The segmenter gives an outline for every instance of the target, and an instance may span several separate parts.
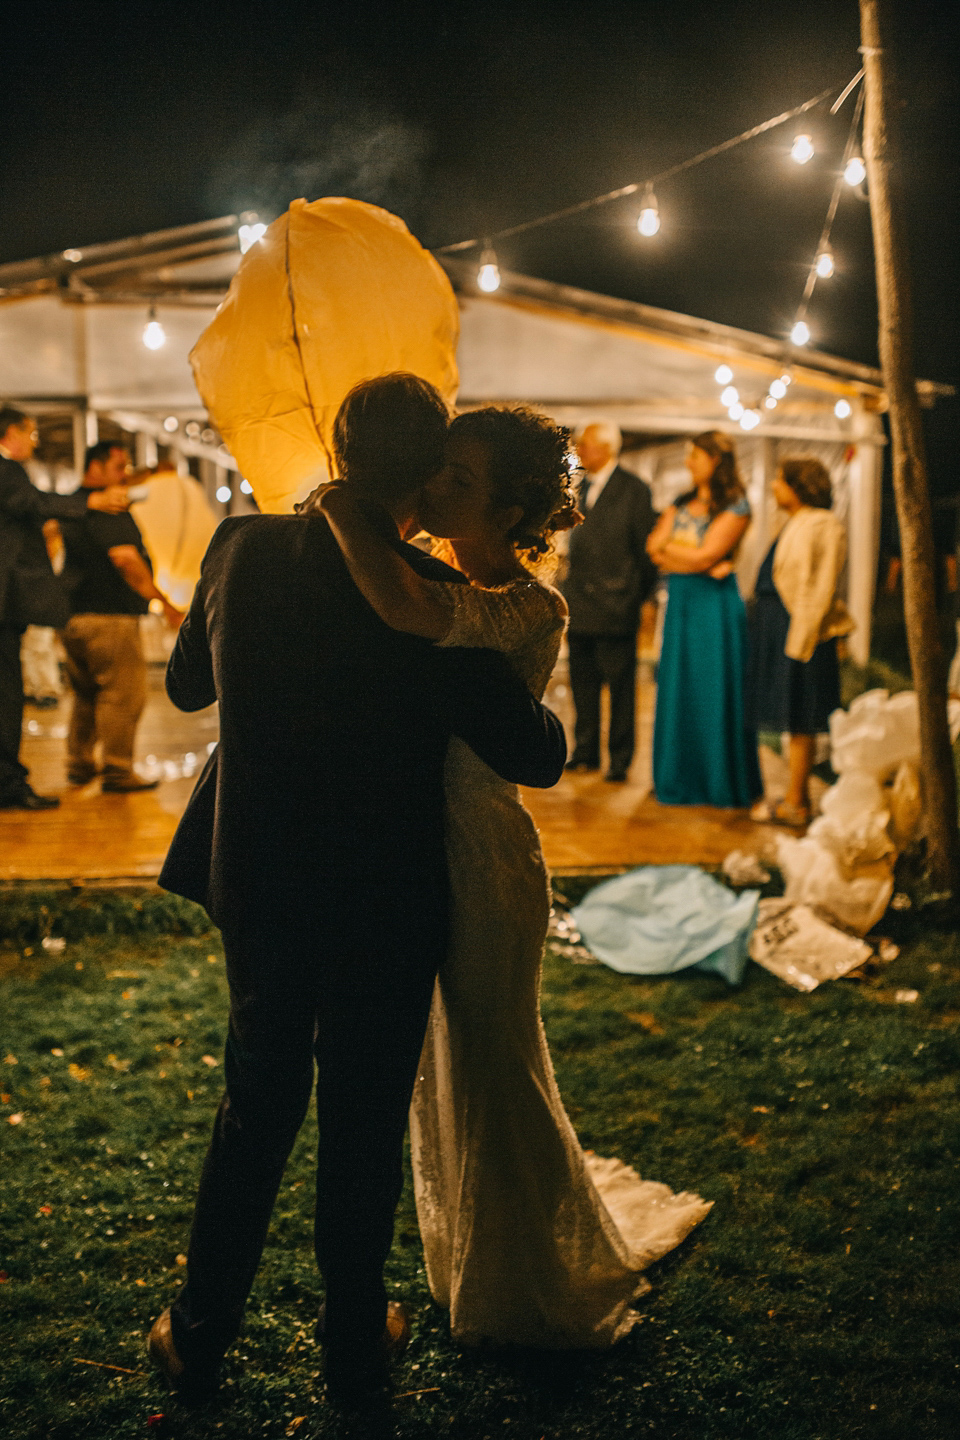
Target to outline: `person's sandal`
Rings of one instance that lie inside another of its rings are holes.
[[[759,802],[750,811],[750,819],[758,823],[771,823],[802,830],[808,825],[810,817],[809,810],[804,806],[799,807],[788,804],[785,800],[770,802],[764,800]]]

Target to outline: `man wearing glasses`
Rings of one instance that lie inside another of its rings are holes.
[[[35,419],[13,406],[0,406],[0,809],[42,810],[57,807],[59,799],[37,795],[27,781],[28,771],[19,760],[24,700],[20,652],[22,634],[29,624],[62,626],[68,615],[67,599],[50,564],[42,528],[46,520],[80,519],[89,509],[115,515],[128,508],[126,489],[117,485],[95,492],[80,491],[69,496],[41,492],[31,484],[25,465],[33,456],[39,438]]]

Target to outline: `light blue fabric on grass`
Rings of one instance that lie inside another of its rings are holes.
[[[736,894],[694,865],[644,866],[593,888],[571,915],[587,946],[597,958],[619,972],[637,974],[668,974],[692,967],[721,974],[732,986],[740,983],[748,958],[748,945],[756,919],[759,890],[746,890]]]

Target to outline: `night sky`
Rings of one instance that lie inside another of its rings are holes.
[[[269,219],[298,195],[346,194],[385,205],[401,215],[425,244],[435,246],[495,230],[651,174],[852,77],[860,65],[857,0],[710,0],[471,3],[202,3],[11,4],[7,2],[0,111],[0,260],[16,259],[252,208]],[[497,245],[504,267],[776,335],[788,330],[816,245],[851,116],[850,101],[833,121],[820,109],[805,126],[824,149],[804,168],[786,158],[797,126],[792,123],[657,189],[663,230],[651,243],[636,235],[636,197]],[[959,382],[958,196],[960,4],[897,0],[891,40],[903,99],[901,160],[914,276],[918,374]],[[839,273],[818,287],[809,318],[817,347],[875,364],[876,316],[868,206],[847,192],[832,236]],[[934,450],[953,454],[960,404],[948,402],[935,417]]]

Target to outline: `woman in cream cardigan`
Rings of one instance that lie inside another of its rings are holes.
[[[808,823],[810,810],[808,786],[816,735],[827,730],[829,714],[840,705],[837,639],[853,630],[853,623],[836,590],[846,555],[846,529],[831,511],[832,493],[829,474],[820,461],[807,457],[783,460],[773,486],[774,496],[788,518],[766,557],[758,575],[751,624],[750,680],[752,720],[758,730],[789,732],[789,786],[783,801],[761,801],[751,813],[753,818],[799,827]]]

